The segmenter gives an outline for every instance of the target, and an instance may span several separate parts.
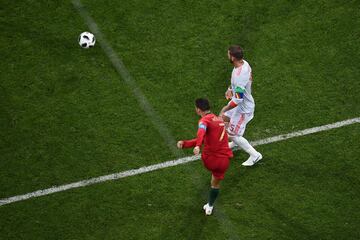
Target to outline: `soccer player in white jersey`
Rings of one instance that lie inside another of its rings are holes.
[[[251,156],[246,161],[241,164],[244,166],[251,166],[263,158],[262,157],[261,153],[257,152],[243,136],[247,123],[254,117],[255,103],[251,94],[252,76],[252,71],[248,62],[243,59],[243,51],[240,46],[234,45],[228,49],[228,57],[234,68],[231,77],[231,85],[225,93],[225,97],[230,100],[228,104],[224,106],[219,115],[223,117],[224,121],[229,123],[227,129],[230,140],[233,140],[229,144],[230,147],[238,146]]]

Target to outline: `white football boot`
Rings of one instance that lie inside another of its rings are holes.
[[[208,203],[203,206],[203,210],[205,211],[205,215],[211,215],[213,210],[213,206],[210,206]]]
[[[244,166],[252,166],[263,158],[262,154],[258,152],[258,154],[257,155],[253,155],[249,157],[246,161],[241,164]]]

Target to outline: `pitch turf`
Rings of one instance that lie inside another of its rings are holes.
[[[246,59],[252,64],[254,73],[253,89],[256,102],[255,118],[248,127],[246,135],[249,139],[258,139],[305,128],[360,116],[359,80],[360,45],[356,43],[360,36],[360,17],[358,1],[349,1],[345,4],[335,1],[178,1],[168,2],[152,1],[82,1],[145,94],[149,101],[177,139],[193,137],[196,127],[196,118],[193,112],[193,99],[203,95],[210,98],[216,113],[225,102],[222,97],[227,86],[231,68],[226,57],[226,48],[233,43],[239,43],[244,47]],[[94,186],[30,200],[0,207],[0,239],[283,239],[358,239],[360,223],[356,207],[360,204],[359,181],[359,126],[355,125],[323,133],[259,147],[265,157],[263,163],[252,169],[240,168],[239,163],[247,157],[243,154],[237,153],[224,183],[214,216],[206,219],[200,210],[207,193],[209,176],[199,162]],[[139,107],[136,100],[98,45],[90,50],[80,49],[76,41],[79,33],[89,29],[69,1],[6,1],[0,13],[1,32],[0,39],[2,60],[0,90],[0,198],[7,197],[70,182],[160,162],[174,158],[154,127]]]

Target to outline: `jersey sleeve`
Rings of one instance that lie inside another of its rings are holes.
[[[196,146],[197,138],[189,140],[184,140],[183,143],[183,148],[191,148]]]
[[[230,103],[232,105],[237,105],[243,101],[244,94],[245,92],[245,88],[249,80],[245,80],[239,76],[235,76],[234,86],[233,91],[233,96]]]
[[[189,148],[197,146],[201,146],[203,142],[205,134],[206,134],[207,127],[208,125],[206,121],[204,121],[200,120],[198,125],[197,136],[195,139],[188,140],[184,140],[183,148]]]
[[[206,134],[207,127],[208,125],[206,121],[200,121],[198,126],[197,137],[196,146],[201,146],[203,142],[205,134]]]

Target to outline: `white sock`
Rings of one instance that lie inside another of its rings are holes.
[[[232,141],[228,143],[229,148],[231,148],[231,149],[235,147],[236,146],[238,146]]]
[[[232,141],[246,152],[250,155],[253,156],[257,156],[259,154],[250,144],[244,137],[240,136],[236,137],[234,137],[233,136]]]

